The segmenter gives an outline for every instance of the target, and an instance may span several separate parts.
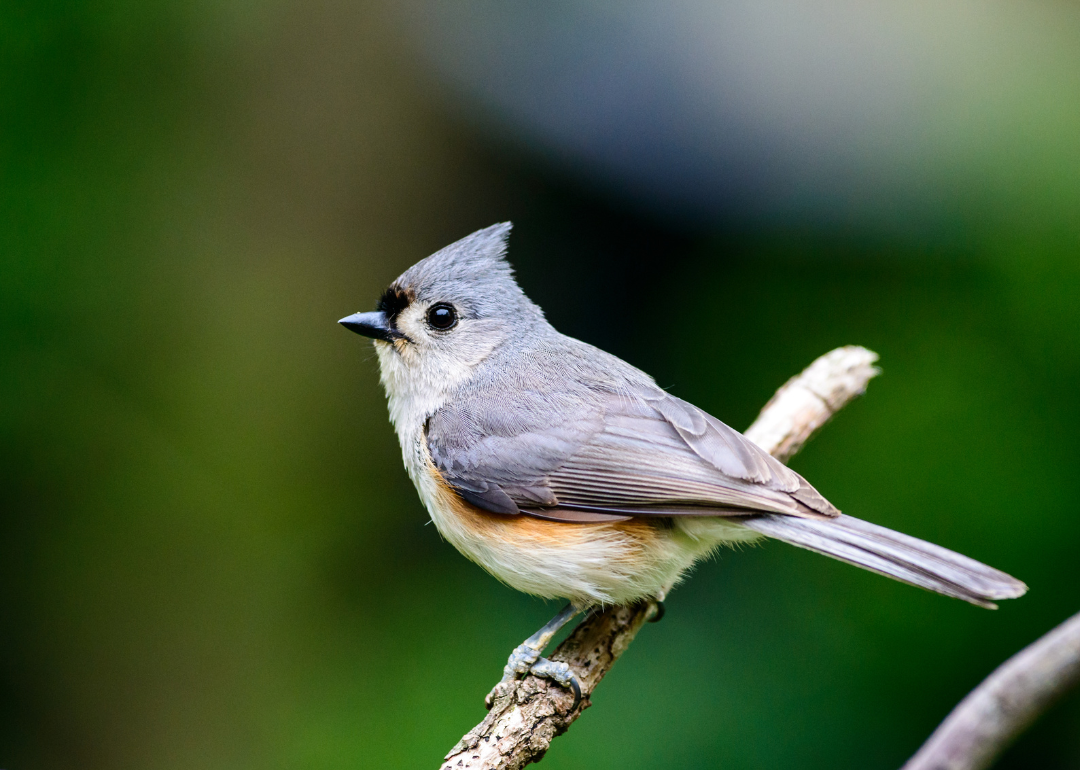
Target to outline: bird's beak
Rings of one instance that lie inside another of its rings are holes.
[[[388,342],[400,336],[390,325],[385,314],[380,311],[372,311],[353,314],[340,320],[339,323],[354,332],[374,339]]]

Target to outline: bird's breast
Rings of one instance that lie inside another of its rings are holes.
[[[583,605],[627,602],[656,594],[686,567],[689,555],[664,527],[653,521],[640,519],[619,522],[580,524],[547,521],[523,515],[504,515],[487,512],[464,501],[446,481],[432,462],[422,431],[417,439],[410,472],[421,498],[440,534],[464,555],[516,590],[547,598],[566,598]]]

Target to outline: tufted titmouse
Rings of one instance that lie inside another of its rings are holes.
[[[505,258],[509,222],[482,229],[413,265],[386,290],[375,311],[353,314],[339,322],[351,330],[374,339],[382,380],[408,472],[439,532],[467,557],[513,588],[543,597],[568,599],[571,605],[514,651],[505,669],[504,680],[531,672],[581,691],[569,669],[539,656],[558,629],[583,609],[664,596],[692,564],[723,545],[772,537],[975,605],[994,608],[993,600],[1021,597],[1027,587],[1011,576],[944,548],[842,514],[806,481],[721,421],[660,388],[651,377],[613,355],[557,332],[519,287]]]

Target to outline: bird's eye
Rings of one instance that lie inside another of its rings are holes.
[[[427,321],[429,325],[435,329],[441,330],[445,330],[449,329],[455,325],[457,321],[457,315],[453,306],[443,303],[434,305],[430,308],[427,314]]]

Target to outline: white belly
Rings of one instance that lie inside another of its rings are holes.
[[[624,603],[665,594],[691,564],[725,541],[757,538],[757,533],[720,519],[697,519],[668,526],[659,521],[640,519],[614,523],[574,524],[548,521],[526,516],[508,516],[482,511],[464,502],[446,486],[432,466],[421,429],[406,446],[406,464],[422,500],[441,535],[468,558],[478,564],[501,581],[518,590],[546,598],[565,598],[581,606]]]

